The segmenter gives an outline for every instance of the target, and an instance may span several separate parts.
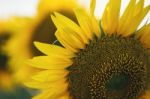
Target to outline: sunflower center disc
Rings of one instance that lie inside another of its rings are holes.
[[[1,54],[0,52],[0,70],[6,70],[7,68],[8,57],[4,54]]]
[[[147,49],[143,48],[141,43],[136,39],[132,37],[125,38],[113,35],[114,36],[104,36],[100,39],[97,39],[93,41],[84,49],[80,51],[74,59],[74,64],[67,69],[71,72],[68,76],[68,79],[70,86],[69,90],[71,95],[73,99],[136,99],[141,95],[142,95],[148,86],[147,87],[149,80],[149,67],[147,66],[150,66],[149,59],[149,53]]]
[[[8,63],[7,65],[9,57],[5,54],[3,50],[3,46],[9,38],[11,36],[7,33],[2,33],[0,36],[0,70],[7,70],[8,66],[7,67]]]
[[[128,75],[122,74],[118,74],[120,75],[113,75],[111,79],[106,83],[106,89],[108,89],[108,91],[111,91],[109,92],[114,91],[121,91],[121,90],[126,88],[129,83],[129,80]]]

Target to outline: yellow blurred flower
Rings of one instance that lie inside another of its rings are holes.
[[[29,78],[29,75],[33,75],[31,74],[34,73],[38,71],[40,71],[40,69],[38,69],[30,67],[23,62],[23,61],[26,58],[30,58],[34,56],[40,55],[44,55],[34,47],[33,42],[34,41],[39,41],[49,43],[53,43],[56,39],[54,35],[54,33],[56,30],[56,29],[50,17],[50,14],[52,14],[52,12],[57,11],[65,15],[74,20],[75,20],[75,16],[73,12],[73,10],[77,5],[76,1],[74,0],[39,0],[39,4],[37,9],[37,13],[33,18],[33,19],[26,29],[22,30],[23,34],[22,32],[23,35],[16,37],[22,41],[20,42],[19,43],[17,39],[14,39],[14,44],[12,45],[16,45],[16,46],[18,50],[14,52],[22,51],[20,52],[24,51],[24,53],[28,53],[26,55],[26,57],[24,58],[20,58],[21,57],[17,56],[18,58],[14,58],[14,62],[18,60],[19,59],[19,60],[22,64],[17,70],[17,72],[15,76],[18,80],[19,82],[23,82]]]
[[[50,15],[53,21],[57,28],[55,34],[58,40],[61,44],[61,46],[58,45],[35,42],[35,46],[45,55],[38,56],[33,58],[28,61],[32,67],[41,69],[41,71],[36,73],[35,75],[31,75],[31,81],[24,83],[29,87],[39,89],[41,90],[41,93],[32,99],[136,99],[147,93],[149,89],[150,79],[150,54],[149,50],[150,46],[150,24],[145,24],[139,31],[137,28],[143,19],[150,10],[150,5],[144,7],[144,0],[140,0],[136,3],[137,0],[131,0],[122,16],[120,18],[120,9],[122,0],[109,0],[101,20],[97,21],[94,15],[94,11],[96,2],[95,0],[91,0],[90,13],[87,13],[83,8],[78,8],[75,10],[75,14],[78,21],[78,25],[73,21],[60,13],[54,12],[54,15]]]
[[[12,40],[16,38],[16,33],[17,33],[24,28],[25,28],[27,23],[28,23],[28,19],[24,18],[14,17],[8,20],[0,20],[0,89],[6,90],[10,89],[9,90],[13,88],[13,85],[17,84],[16,83],[16,82],[13,76],[14,76],[14,73],[16,69],[17,64],[20,62],[19,60],[14,62],[13,64],[12,61],[13,60],[15,56],[21,56],[22,58],[23,54],[27,54],[26,53],[19,51],[15,54],[13,52],[17,51],[15,45],[14,46],[12,41],[11,43]],[[18,41],[19,42],[22,40]]]

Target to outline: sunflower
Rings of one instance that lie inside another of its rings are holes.
[[[29,19],[18,17],[13,17],[7,20],[0,20],[0,98],[5,99],[3,98],[7,99],[8,95],[9,96],[12,98],[17,98],[23,92],[24,95],[28,97],[30,96],[29,93],[24,90],[24,88],[22,88],[14,78],[15,70],[16,72],[16,67],[20,61],[19,60],[14,63],[12,63],[13,57],[17,56],[16,55],[12,54],[14,52],[14,48],[9,46],[16,46],[14,45],[13,44],[12,39],[15,39],[16,37],[17,32],[18,32],[26,26],[26,23],[30,22],[27,20]],[[21,52],[18,52],[17,55],[18,56],[21,56],[25,53]],[[19,95],[17,94],[15,93],[17,90],[21,90],[17,93],[19,93]]]
[[[37,48],[33,45],[33,41],[39,41],[47,43],[52,43],[57,40],[56,39],[54,35],[54,31],[56,31],[56,28],[52,21],[50,17],[50,13],[51,15],[53,11],[57,11],[70,18],[75,21],[75,16],[73,12],[73,7],[74,9],[77,5],[76,1],[74,0],[39,0],[39,3],[37,7],[37,13],[32,19],[32,20],[26,29],[22,30],[23,33],[21,33],[27,35],[25,36],[21,35],[17,37],[19,39],[23,41],[19,42],[18,41],[17,39],[14,39],[14,41],[12,41],[18,50],[19,51],[24,51],[27,53],[25,58],[22,58],[20,58],[21,59],[21,63],[19,68],[18,68],[16,73],[15,75],[16,79],[20,82],[26,82],[24,81],[28,80],[28,76],[35,72],[39,71],[41,69],[35,69],[37,68],[30,67],[23,62],[26,57],[27,58],[29,58],[40,55],[42,55],[44,54],[37,50]],[[18,58],[14,58],[14,61],[12,62],[16,62],[18,59]],[[15,51],[13,52],[18,52],[16,51]],[[67,4],[69,3],[70,5]],[[22,47],[23,44],[23,49]],[[21,79],[20,77],[21,74]],[[24,44],[23,42],[24,40]]]
[[[1,19],[0,28],[0,89],[4,89],[3,90],[7,89],[7,90],[12,88],[14,80],[13,82],[13,74],[14,70],[13,72],[14,69],[11,67],[14,67],[9,64],[11,57],[10,53],[9,55],[8,53],[8,49],[5,47],[9,44],[8,43],[10,40],[14,35],[14,31],[18,30],[16,29],[20,30],[19,29],[15,24],[15,22],[11,21],[14,19],[12,19],[3,21]]]
[[[53,21],[57,28],[55,34],[60,44],[49,44],[37,42],[34,43],[37,48],[46,55],[37,56],[27,61],[33,67],[41,69],[42,70],[31,76],[30,81],[26,82],[25,85],[32,88],[40,89],[41,93],[32,99],[132,99],[147,98],[149,94],[150,76],[150,42],[150,24],[145,24],[141,29],[137,29],[142,20],[150,10],[150,5],[144,7],[144,0],[130,0],[130,1],[122,16],[120,14],[121,0],[109,0],[108,4],[107,4],[102,17],[100,20],[97,20],[94,15],[94,11],[96,2],[95,0],[91,0],[91,4],[89,13],[82,8],[78,8],[74,10],[77,19],[78,21],[78,25],[73,21],[65,16],[59,13],[55,12],[51,17]]]
[[[56,39],[54,35],[54,31],[56,31],[56,29],[49,15],[53,13],[52,12],[56,11],[61,13],[66,16],[74,20],[75,20],[75,16],[73,12],[73,7],[74,9],[77,5],[75,1],[76,0],[62,0],[64,1],[56,0],[39,0],[38,8],[37,9],[37,13],[34,18],[34,20],[31,25],[31,27],[26,31],[25,32],[29,34],[30,34],[29,37],[29,42],[30,40],[28,47],[33,57],[34,56],[41,55],[42,53],[36,49],[34,45],[33,46],[33,41],[37,40],[43,42],[49,43],[53,43]],[[67,4],[69,3],[70,5]]]
[[[31,20],[29,19],[31,18],[21,17],[14,16],[6,20],[0,20],[0,99],[22,99],[23,96],[25,99],[29,99],[31,96],[27,90],[15,79],[15,73],[17,68],[21,65],[22,59],[27,59],[27,57],[25,57],[29,54],[24,52],[26,51],[23,50],[21,51],[16,48],[18,48],[16,44],[13,42],[14,40],[17,42],[24,42],[23,39],[18,39],[18,35],[20,37],[21,33],[23,35],[20,31],[21,31],[29,25],[26,24],[29,24]],[[22,46],[18,46],[22,48],[24,47]]]
[[[6,88],[9,89],[12,85],[11,81],[10,70],[8,68],[8,64],[7,63],[9,59],[9,56],[7,55],[6,54],[3,47],[5,43],[9,37],[10,34],[5,32],[0,32],[0,88],[2,89]]]

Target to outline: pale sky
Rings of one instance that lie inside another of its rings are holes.
[[[38,5],[38,0],[0,0],[0,18],[7,18],[11,16],[17,15],[22,16],[31,16],[35,15],[36,11],[37,3]],[[95,14],[97,17],[101,17],[106,4],[109,0],[97,0],[96,11],[95,9]],[[90,4],[90,0],[78,0],[80,4],[86,7],[87,8],[88,8]],[[120,12],[123,12],[124,8],[125,8],[129,1],[130,0],[122,0],[122,6],[121,10],[123,10]],[[145,0],[145,5],[150,5],[150,0]],[[150,17],[150,11],[149,13],[146,17],[143,23],[147,21],[148,17]],[[149,21],[150,23],[150,18]]]
[[[31,16],[35,14],[36,10],[37,2],[39,0],[0,0],[0,17],[4,18],[8,18],[6,17],[17,15],[22,16],[26,15],[24,16]]]

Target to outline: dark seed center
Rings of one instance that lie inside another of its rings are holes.
[[[114,91],[118,92],[116,91],[121,91],[127,88],[125,87],[128,87],[129,81],[130,83],[128,76],[128,75],[123,74],[119,74],[117,75],[113,75],[111,79],[107,82],[105,86],[107,90],[111,92],[112,90],[112,92]]]
[[[9,58],[6,52],[4,52],[3,47],[6,43],[6,42],[10,37],[9,33],[1,33],[0,36],[0,70],[7,70],[8,68],[8,62]]]
[[[8,64],[8,59],[7,55],[3,54],[0,53],[0,70],[4,70],[8,69],[8,68],[7,64],[8,66],[7,62]]]
[[[148,49],[142,47],[142,45],[138,40],[133,37],[129,37],[125,38],[113,35],[111,36],[104,36],[100,39],[95,39],[84,49],[80,51],[74,59],[74,64],[67,69],[71,72],[68,76],[68,80],[70,84],[70,88],[69,89],[70,93],[73,98],[74,99],[135,99],[139,97],[144,91],[147,87],[147,83],[149,82],[149,72],[148,72],[150,68],[147,66],[150,66],[149,60],[148,60],[150,55],[149,54]]]

